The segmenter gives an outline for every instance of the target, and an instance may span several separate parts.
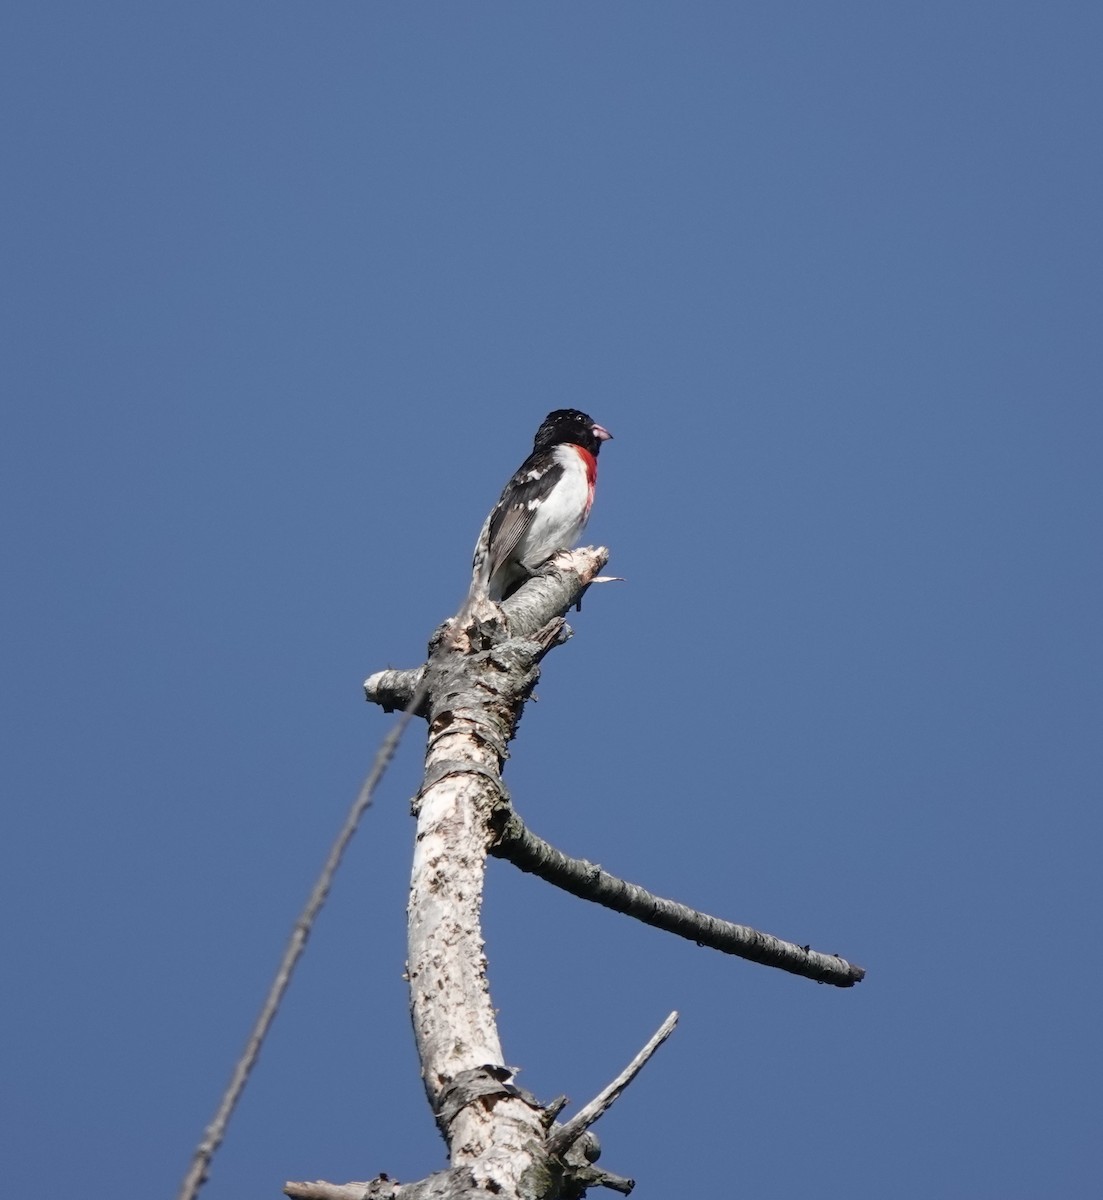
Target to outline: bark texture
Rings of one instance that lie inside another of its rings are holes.
[[[408,969],[413,1023],[427,1096],[450,1147],[452,1167],[469,1167],[476,1181],[498,1188],[503,1195],[547,1195],[546,1187],[529,1189],[525,1177],[548,1172],[541,1148],[545,1133],[541,1110],[510,1088],[489,993],[480,919],[490,814],[501,797],[500,770],[522,706],[537,677],[537,663],[560,632],[558,617],[539,639],[512,638],[470,656],[439,651],[430,664],[429,731],[424,782],[416,800],[417,828],[408,915]],[[446,1108],[441,1102],[462,1076],[476,1069],[502,1076],[496,1088],[475,1088]]]

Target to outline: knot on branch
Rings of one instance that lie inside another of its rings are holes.
[[[545,1112],[533,1094],[513,1083],[514,1070],[503,1065],[485,1064],[479,1067],[461,1072],[441,1090],[435,1106],[435,1114],[440,1128],[447,1138],[449,1126],[462,1109],[473,1103],[480,1102],[489,1105],[490,1098],[504,1096],[519,1099],[539,1113]]]
[[[592,1130],[585,1130],[559,1157],[559,1166],[562,1172],[559,1194],[559,1200],[581,1200],[589,1189],[601,1187],[627,1195],[634,1189],[635,1181],[594,1166],[601,1156],[601,1143]],[[553,1135],[563,1127],[553,1123],[548,1129]]]
[[[417,817],[420,813],[423,796],[432,788],[447,779],[459,776],[478,776],[490,784],[494,812],[500,807],[511,812],[511,803],[509,794],[499,772],[469,759],[442,758],[434,760],[426,769],[420,789],[411,801],[411,815]],[[504,758],[504,747],[500,755]]]

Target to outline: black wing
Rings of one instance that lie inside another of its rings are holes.
[[[513,557],[532,524],[536,508],[563,476],[564,468],[553,455],[542,452],[531,455],[513,476],[488,519],[487,540],[480,539],[480,545],[485,545],[489,555],[485,578],[489,580],[506,563]]]

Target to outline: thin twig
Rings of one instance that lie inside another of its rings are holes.
[[[530,831],[514,810],[504,808],[500,831],[489,852],[571,893],[707,947],[834,986],[850,987],[864,979],[865,969],[838,956],[819,952],[743,925],[725,921],[663,897],[613,875],[587,860],[571,858]]]
[[[557,1129],[545,1142],[545,1148],[549,1154],[560,1156],[593,1124],[603,1115],[640,1071],[662,1043],[668,1038],[678,1021],[678,1014],[675,1010],[667,1018],[645,1046],[622,1072],[604,1089],[567,1122]]]
[[[207,1177],[211,1161],[223,1139],[231,1116],[242,1094],[250,1074],[258,1059],[264,1040],[275,1017],[317,917],[325,902],[344,854],[364,814],[372,802],[374,792],[393,758],[405,730],[425,696],[427,681],[423,678],[405,710],[381,743],[370,770],[332,847],[305,906],[294,927],[267,996],[212,1121],[206,1128],[178,1193],[177,1200],[194,1200]]]

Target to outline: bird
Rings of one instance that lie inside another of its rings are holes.
[[[498,501],[485,520],[473,554],[471,587],[466,608],[469,612],[482,598],[497,602],[509,597],[558,551],[573,547],[584,529],[592,507],[597,474],[597,458],[603,443],[613,435],[584,412],[570,408],[551,411],[538,428],[532,451],[506,485]]]

